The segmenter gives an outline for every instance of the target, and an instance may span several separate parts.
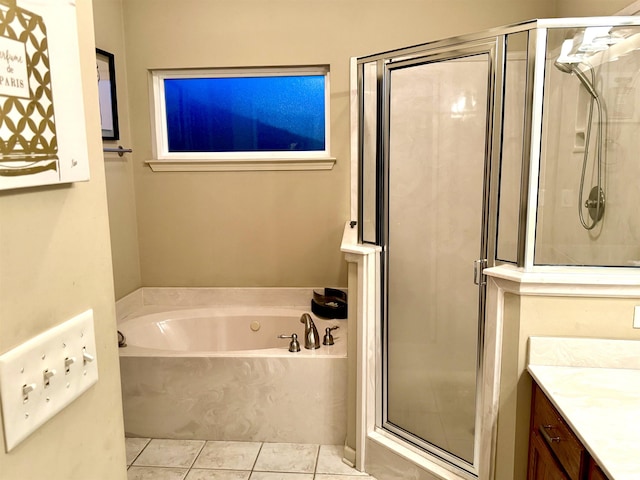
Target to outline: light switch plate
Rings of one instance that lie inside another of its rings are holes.
[[[6,452],[10,451],[27,437],[98,381],[98,374],[93,317],[91,309],[63,323],[44,332],[0,356],[0,399],[4,429]]]
[[[633,328],[640,329],[640,306],[635,306],[634,309]]]

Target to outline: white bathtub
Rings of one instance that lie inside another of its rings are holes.
[[[304,349],[304,326],[299,320],[305,308],[255,307],[164,307],[155,305],[143,307],[119,322],[118,328],[126,337],[127,347],[120,348],[120,358],[125,427],[126,435],[159,438],[342,444],[346,435],[346,394],[347,372],[346,343],[347,326],[344,320],[323,320],[313,316],[321,341],[327,326],[340,325],[339,329],[333,331],[335,344],[315,350]],[[289,340],[276,338],[280,334],[288,334],[298,333],[302,351],[295,353],[288,352]]]
[[[121,350],[121,355],[159,355],[161,350],[163,355],[245,355],[346,356],[346,328],[332,331],[335,344],[331,346],[321,345],[321,349],[309,350],[304,349],[304,325],[299,321],[305,310],[297,308],[257,307],[209,307],[207,308],[184,308],[144,314],[129,319],[120,323],[118,329],[126,336],[127,348]],[[321,341],[327,327],[339,326],[345,322],[338,320],[326,320],[313,316]],[[301,351],[294,354],[288,351],[290,340],[277,338],[282,334],[289,335],[295,332],[301,345]]]

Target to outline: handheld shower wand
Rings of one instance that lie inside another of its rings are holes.
[[[589,110],[585,138],[585,145],[581,172],[581,176],[578,199],[578,212],[581,225],[587,230],[592,230],[604,216],[605,198],[602,175],[604,142],[603,135],[603,127],[606,121],[603,102],[595,86],[595,76],[593,69],[589,69],[591,80],[587,77],[579,65],[587,63],[580,60],[576,61],[567,56],[572,45],[572,40],[566,40],[562,46],[562,52],[559,58],[555,61],[554,66],[562,72],[575,75],[590,96]],[[583,214],[583,203],[586,171],[589,155],[589,151],[593,121],[593,109],[594,101],[597,107],[598,117],[596,143],[596,151],[595,155],[597,182],[590,190],[588,199],[584,204],[588,211],[592,221],[588,223]]]

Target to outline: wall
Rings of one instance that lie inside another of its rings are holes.
[[[592,298],[570,297],[522,296],[507,294],[505,299],[500,404],[498,424],[498,445],[496,461],[496,480],[515,480],[524,479],[526,474],[531,388],[531,378],[526,372],[527,339],[531,336],[570,336],[640,340],[640,330],[632,328],[633,308],[640,303],[639,298]]]
[[[112,252],[115,293],[117,300],[141,286],[140,261],[138,251],[138,233],[133,175],[133,158],[130,153],[120,157],[114,153],[105,153],[104,166],[105,170]],[[122,0],[94,0],[93,7],[95,22],[95,41],[97,47],[114,54],[115,58],[117,98],[120,138],[116,141],[105,141],[104,146],[113,148],[121,145],[127,149],[131,145],[129,105],[126,65],[126,57]]]
[[[338,249],[345,219],[349,220],[349,58],[509,23],[553,12],[553,1],[538,2],[491,1],[478,8],[473,1],[450,2],[429,0],[400,2],[388,0],[373,2],[354,0],[331,2],[278,0],[204,1],[137,0],[124,2],[125,37],[127,48],[127,72],[130,98],[134,172],[138,219],[141,284],[151,286],[294,286],[347,285],[347,268]],[[153,173],[143,162],[151,158],[147,69],[153,68],[329,64],[331,69],[331,103],[332,153],[338,160],[333,170],[322,172],[259,172]]]
[[[4,442],[0,447],[0,470],[2,478],[26,480],[48,479],[52,480],[109,479],[126,479],[122,415],[109,234],[97,95],[92,7],[89,1],[77,3],[80,52],[91,177],[91,181],[67,185],[0,192],[0,352],[4,352],[49,328],[90,308],[94,308],[97,355],[99,363],[99,382],[8,454],[4,453]]]
[[[628,5],[633,4],[628,0],[557,0],[557,5],[556,16],[561,17],[575,17],[612,15],[621,10]]]

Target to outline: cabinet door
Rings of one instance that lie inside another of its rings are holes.
[[[562,468],[555,459],[543,440],[537,432],[533,431],[531,434],[529,452],[529,457],[528,480],[569,480]]]
[[[591,458],[590,462],[587,480],[608,480],[608,478],[596,463]]]

